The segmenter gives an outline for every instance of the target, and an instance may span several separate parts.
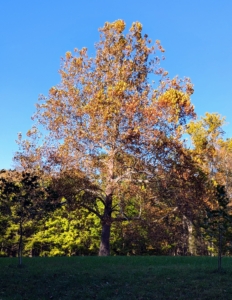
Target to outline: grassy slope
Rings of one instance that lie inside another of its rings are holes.
[[[232,286],[231,282],[232,274],[232,258],[223,258],[224,273],[215,272],[217,266],[217,262],[216,258],[204,257],[70,257],[55,257],[53,258],[23,258],[24,265],[21,269],[17,267],[17,259],[3,258],[0,259],[0,300],[11,299],[22,299],[26,300],[41,299],[108,299],[173,299],[211,299],[232,299]]]

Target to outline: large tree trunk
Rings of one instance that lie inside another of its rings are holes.
[[[102,226],[101,239],[99,252],[99,256],[106,256],[110,255],[110,233],[111,225],[112,219],[111,221],[112,205],[112,193],[110,193],[110,194],[106,196],[104,214],[102,220]]]
[[[110,234],[111,224],[110,224],[106,222],[102,221],[102,227],[101,240],[99,252],[99,256],[106,256],[110,255]]]
[[[111,218],[112,210],[112,203],[114,187],[114,157],[115,153],[113,150],[109,152],[109,159],[107,164],[108,170],[107,183],[105,193],[106,195],[105,200],[105,204],[104,213],[101,221],[102,225],[101,241],[100,243],[99,256],[106,256],[110,255],[110,232],[112,220]]]

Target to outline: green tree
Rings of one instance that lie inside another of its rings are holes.
[[[22,263],[23,237],[25,230],[25,225],[28,221],[32,220],[34,221],[41,218],[54,208],[58,198],[56,193],[45,183],[43,182],[37,174],[33,174],[25,172],[21,172],[11,171],[13,172],[8,172],[7,176],[0,177],[0,194],[1,202],[3,201],[7,202],[10,209],[10,217],[13,222],[17,224],[19,237],[18,244],[18,251],[19,265],[23,264]]]
[[[25,249],[28,253],[32,252],[34,256],[62,256],[85,255],[96,255],[98,251],[99,245],[100,221],[98,217],[94,214],[90,214],[86,209],[69,210],[68,205],[64,204],[53,212],[46,220],[40,223],[35,233],[30,237],[25,245]]]
[[[229,213],[227,206],[229,202],[229,200],[226,194],[225,187],[218,185],[215,188],[215,197],[217,202],[217,206],[212,209],[207,209],[207,215],[204,221],[204,227],[209,238],[215,242],[218,249],[218,270],[221,271],[222,262],[222,252],[227,250],[231,247],[230,243],[231,235],[228,241],[228,232],[232,225],[232,217]]]

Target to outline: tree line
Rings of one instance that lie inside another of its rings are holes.
[[[62,60],[62,66],[59,71],[61,78],[60,84],[51,88],[47,97],[41,96],[37,105],[37,110],[33,118],[35,124],[27,133],[25,140],[20,133],[18,139],[19,149],[14,158],[16,170],[3,170],[0,177],[0,223],[1,255],[12,256],[33,255],[101,255],[164,255],[212,255],[219,249],[221,253],[230,253],[230,219],[232,139],[224,139],[222,127],[226,120],[217,113],[208,113],[198,120],[190,99],[195,89],[189,78],[169,78],[168,73],[160,66],[163,56],[164,49],[158,40],[153,44],[146,34],[142,34],[142,25],[138,22],[133,23],[128,33],[124,35],[125,23],[122,19],[111,23],[106,23],[100,30],[100,40],[96,45],[95,57],[90,57],[86,48],[75,49],[74,53],[68,52]],[[184,139],[187,135],[191,141],[191,145]]]

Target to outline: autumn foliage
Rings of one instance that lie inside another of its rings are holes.
[[[182,136],[185,131],[187,122],[196,116],[190,98],[194,88],[189,79],[169,78],[168,73],[160,66],[164,50],[159,40],[154,43],[142,31],[142,25],[138,22],[133,23],[127,34],[124,33],[126,24],[122,19],[111,23],[106,23],[99,30],[101,39],[96,45],[95,57],[89,56],[86,48],[75,49],[74,53],[68,52],[62,60],[62,66],[59,71],[61,78],[60,84],[51,88],[47,97],[41,95],[34,118],[36,124],[27,134],[28,140],[18,139],[21,149],[15,157],[23,169],[41,169],[55,177],[53,182],[57,187],[61,195],[80,208],[84,208],[99,217],[102,228],[99,255],[108,255],[110,251],[110,233],[112,222],[118,222],[142,219],[146,207],[156,207],[159,202],[163,203],[157,212],[160,220],[170,213],[178,211],[192,224],[196,211],[196,207],[202,206],[209,201],[209,194],[205,193],[208,187],[204,176],[184,146]]]

